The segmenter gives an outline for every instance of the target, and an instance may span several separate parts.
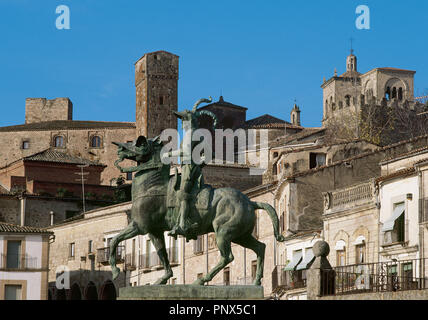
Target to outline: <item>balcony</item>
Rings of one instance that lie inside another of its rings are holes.
[[[159,257],[156,251],[154,251],[149,254],[145,254],[139,255],[139,268],[144,272],[148,272],[154,270],[162,269],[163,267]],[[178,250],[177,246],[172,248],[167,248],[167,251],[169,259],[170,264],[172,267],[177,265],[179,264],[178,259]]]
[[[325,214],[329,214],[346,209],[353,207],[375,203],[374,181],[364,183],[331,192],[324,193],[325,204]]]
[[[97,262],[103,265],[107,265],[109,264],[110,252],[110,247],[103,247],[105,248],[101,248],[97,249]],[[123,263],[124,261],[124,246],[118,246],[116,250],[116,262],[119,263]]]
[[[126,254],[125,257],[125,269],[129,271],[132,271],[136,269],[136,256],[133,254]]]
[[[428,259],[414,259],[410,260],[393,261],[337,267],[333,268],[336,274],[334,294],[338,295],[343,294],[350,294],[366,292],[389,292],[428,289],[428,278],[426,277],[427,263]]]
[[[2,254],[0,257],[0,270],[9,271],[19,271],[28,270],[41,269],[39,265],[38,266],[38,261],[37,257],[31,257],[27,255],[6,254]]]

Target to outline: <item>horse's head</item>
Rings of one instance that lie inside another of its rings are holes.
[[[139,136],[136,140],[127,143],[111,142],[117,146],[118,146],[117,155],[118,155],[118,159],[117,163],[127,159],[139,162],[145,162],[152,157],[153,152],[158,152],[159,146],[161,147],[162,143],[159,139],[159,137],[148,139],[143,136]]]

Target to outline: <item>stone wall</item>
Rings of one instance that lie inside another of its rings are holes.
[[[51,289],[55,286],[56,275],[56,271],[59,266],[67,266],[71,272],[70,281],[70,285],[78,284],[83,295],[84,290],[90,281],[94,283],[100,296],[101,288],[107,281],[112,279],[110,266],[99,263],[97,259],[102,256],[97,253],[97,249],[106,247],[106,239],[115,235],[128,225],[126,212],[130,207],[130,203],[126,203],[86,213],[85,219],[76,220],[71,222],[60,224],[50,227],[49,230],[54,232],[55,237],[55,241],[50,244],[49,281]],[[126,286],[126,278],[123,271],[118,278],[113,282],[118,296],[118,288]],[[70,243],[75,243],[75,257],[69,257],[70,247]],[[91,239],[95,259],[91,260],[88,243]],[[118,263],[118,266],[123,270],[123,264]]]
[[[59,120],[72,120],[72,111],[73,105],[69,98],[57,98],[52,100],[48,100],[45,98],[26,98],[25,122],[26,124],[40,122],[44,121]]]
[[[350,294],[342,295],[326,296],[317,298],[317,300],[378,300],[428,300],[428,290],[407,290],[409,291],[385,292],[364,293],[356,294]]]
[[[137,127],[136,134],[145,136],[151,138],[160,134],[163,130],[168,128],[177,129],[177,119],[172,111],[177,111],[178,105],[178,79],[179,57],[173,54],[163,51],[156,51],[158,52],[147,53],[135,63],[136,108],[136,123]]]
[[[21,158],[26,157],[45,150],[53,146],[53,139],[56,135],[60,135],[64,136],[65,148],[54,148],[59,151],[66,151],[73,155],[102,163],[107,166],[101,174],[101,184],[106,185],[110,185],[110,180],[119,176],[125,176],[114,166],[114,162],[117,158],[117,147],[111,143],[114,141],[123,142],[131,141],[135,139],[135,128],[106,128],[101,129],[81,128],[83,129],[45,130],[32,131],[34,130],[4,131],[0,132],[0,144],[10,146],[0,151],[0,167],[4,167]],[[90,146],[90,138],[95,134],[101,136],[101,148],[95,148]],[[22,143],[24,140],[29,141],[29,149],[22,149]],[[132,162],[124,161],[123,166],[129,165]]]

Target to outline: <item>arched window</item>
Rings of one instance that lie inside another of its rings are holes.
[[[393,87],[392,94],[392,98],[394,98],[392,99],[397,98],[397,91],[396,87]]]
[[[65,144],[64,137],[60,135],[56,136],[55,135],[53,142],[53,146],[57,148],[64,148],[65,146]]]
[[[398,100],[402,100],[403,98],[403,89],[401,86],[398,90]]]
[[[345,241],[341,240],[337,241],[335,246],[336,254],[336,266],[344,266],[346,263],[346,245]]]
[[[349,107],[351,103],[351,97],[352,96],[348,95],[346,97],[345,95],[346,106]]]
[[[391,95],[391,91],[390,87],[387,87],[385,94],[385,98],[388,100],[389,100]]]
[[[90,146],[94,148],[97,148],[101,147],[101,139],[100,137],[95,135],[96,136],[92,136],[90,144]]]

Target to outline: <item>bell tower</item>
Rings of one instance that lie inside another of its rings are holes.
[[[136,136],[143,135],[148,138],[152,138],[160,134],[165,129],[177,129],[177,120],[172,111],[177,111],[178,97],[178,73],[179,57],[171,53],[164,51],[158,51],[147,53],[135,63],[136,108]]]

